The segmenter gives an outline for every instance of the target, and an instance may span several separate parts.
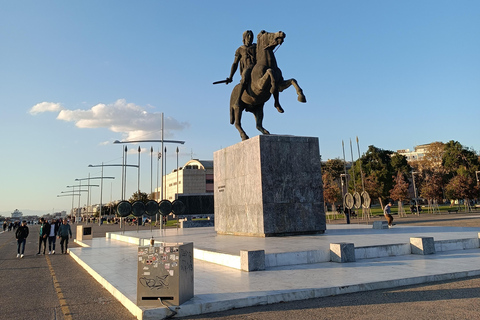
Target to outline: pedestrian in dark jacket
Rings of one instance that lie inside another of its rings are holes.
[[[60,240],[61,250],[62,254],[67,254],[68,252],[68,241],[69,237],[72,238],[72,234],[70,225],[68,224],[68,220],[64,219],[62,224],[59,226],[58,231],[57,233]]]
[[[53,219],[50,224],[50,230],[48,238],[48,244],[49,250],[48,254],[55,254],[56,237],[58,229],[58,224],[56,223],[56,219]]]
[[[25,249],[26,239],[28,237],[29,233],[29,229],[27,225],[27,222],[24,220],[20,226],[16,230],[15,234],[17,241],[17,257],[23,258]]]
[[[45,218],[41,218],[40,221],[39,240],[39,246],[38,250],[37,255],[40,255],[41,253],[42,243],[43,245],[43,254],[45,254],[46,249],[46,245],[47,241],[50,231],[50,224],[43,219]]]

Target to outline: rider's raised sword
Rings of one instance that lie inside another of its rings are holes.
[[[223,80],[214,82],[212,83],[215,84],[226,83],[227,84],[231,82],[229,79],[225,79],[227,80]]]

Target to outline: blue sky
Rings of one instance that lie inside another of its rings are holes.
[[[229,123],[229,98],[233,85],[212,85],[213,81],[225,79],[229,74],[235,51],[242,43],[242,32],[250,28],[256,36],[262,29],[272,32],[282,30],[288,35],[276,54],[277,60],[285,78],[296,78],[307,98],[307,104],[298,103],[293,86],[279,95],[285,114],[279,114],[273,106],[273,100],[266,103],[264,125],[271,133],[319,137],[322,159],[342,157],[342,143],[359,136],[361,153],[370,145],[394,151],[429,142],[455,140],[479,152],[480,78],[480,1],[247,1],[240,2],[222,1],[0,1],[0,109],[0,133],[3,137],[0,161],[0,215],[9,215],[14,209],[41,214],[72,208],[72,197],[56,197],[77,179],[100,175],[100,170],[87,168],[89,164],[121,164],[121,146],[112,144],[114,140],[160,138],[160,113],[165,114],[165,139],[184,140],[185,144],[179,147],[179,163],[183,164],[191,158],[213,159],[213,152],[241,141],[238,132]],[[150,147],[159,148],[159,144],[145,143],[141,145],[141,189],[150,192]],[[106,200],[120,198],[120,168],[107,168],[104,173],[118,179],[106,182],[104,193]],[[245,131],[252,137],[257,135],[252,114],[244,114],[243,123]],[[167,172],[176,166],[175,145],[167,145]],[[127,195],[136,191],[136,172],[129,171]],[[97,187],[92,194],[92,202],[99,202],[99,191]],[[137,164],[136,152],[129,156],[128,163]],[[241,79],[238,73],[234,77],[235,84]],[[354,160],[358,157],[354,143]],[[86,203],[85,194],[79,201]],[[351,158],[348,146],[347,159]]]

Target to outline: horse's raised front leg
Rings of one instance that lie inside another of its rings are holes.
[[[279,84],[278,89],[279,92],[281,92],[286,89],[292,85],[295,87],[298,97],[298,101],[304,103],[306,102],[306,98],[303,93],[303,91],[299,86],[296,80],[292,78],[293,79],[290,79],[286,80]]]
[[[277,89],[277,83],[274,76],[273,69],[269,68],[265,70],[265,72],[262,77],[258,79],[258,87],[262,88],[263,92],[263,89],[268,90],[268,85],[270,88],[270,92],[272,95],[275,91],[279,91]]]
[[[255,106],[254,117],[255,115],[256,123],[256,128],[263,134],[271,134],[264,128],[263,127],[263,122],[264,112],[263,110],[264,104]]]
[[[259,79],[258,83],[261,88],[266,89],[269,84],[270,86],[270,92],[274,97],[274,105],[276,109],[277,109],[279,113],[283,113],[284,111],[280,104],[279,99],[279,93],[284,89],[280,90],[280,85],[277,86],[277,82],[272,69],[270,68],[265,71],[265,72],[263,76]],[[283,81],[279,83],[281,84],[285,81]]]

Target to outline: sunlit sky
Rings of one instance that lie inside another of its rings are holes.
[[[165,139],[183,140],[178,156],[180,166],[192,158],[211,160],[215,151],[241,141],[238,132],[229,122],[229,97],[235,83],[241,80],[237,70],[233,84],[212,85],[213,81],[224,80],[229,74],[235,51],[242,43],[242,33],[249,28],[256,35],[262,30],[273,32],[281,30],[288,35],[276,54],[277,60],[285,78],[296,78],[307,98],[307,104],[298,103],[293,86],[279,95],[285,114],[279,114],[273,106],[273,99],[266,103],[264,125],[271,133],[319,137],[322,159],[343,157],[341,140],[345,141],[347,161],[351,159],[349,140],[353,141],[354,159],[358,158],[356,139],[358,135],[362,154],[371,145],[394,151],[430,142],[455,140],[479,152],[480,80],[480,1],[322,1],[105,1],[22,1],[0,0],[0,133],[3,137],[0,161],[0,214],[8,217],[15,208],[26,213],[42,214],[72,209],[72,197],[57,197],[78,179],[100,175],[100,168],[88,168],[88,164],[121,164],[123,147],[113,144],[114,140],[139,139],[160,139],[161,113],[165,115]],[[159,143],[141,143],[141,191],[150,192],[150,147],[159,150]],[[115,176],[115,180],[105,181],[104,202],[120,198],[121,187],[120,168],[104,169],[105,176]],[[258,134],[252,114],[244,114],[243,128],[252,137]],[[167,172],[176,167],[175,144],[167,145]],[[131,195],[137,188],[137,171],[129,168],[127,194]],[[128,163],[137,164],[137,145],[130,145]],[[93,188],[92,202],[100,202],[100,188]],[[80,198],[80,205],[86,204],[86,194]]]

